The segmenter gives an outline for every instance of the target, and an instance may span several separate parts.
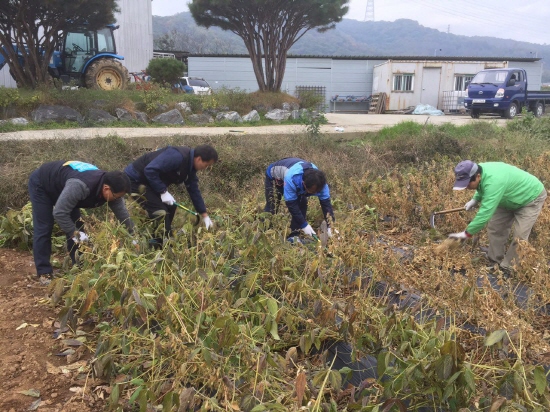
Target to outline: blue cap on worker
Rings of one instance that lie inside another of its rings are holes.
[[[470,160],[465,160],[458,163],[454,170],[455,174],[455,182],[453,190],[464,190],[468,185],[471,179],[476,173],[479,169],[477,164]]]

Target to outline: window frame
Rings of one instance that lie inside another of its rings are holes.
[[[407,92],[411,93],[414,92],[414,81],[415,77],[414,73],[393,73],[392,92]]]
[[[455,73],[454,77],[453,90],[454,91],[465,91],[466,89],[466,84],[467,82],[471,82],[475,75],[476,74],[465,74]],[[461,89],[458,88],[458,83],[457,85],[459,78],[462,85]]]

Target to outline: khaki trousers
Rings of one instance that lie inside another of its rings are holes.
[[[489,242],[488,258],[493,261],[499,263],[502,268],[510,269],[514,263],[514,260],[519,261],[517,250],[517,240],[527,240],[534,225],[541,211],[548,193],[544,188],[540,195],[534,200],[521,208],[514,210],[509,210],[501,208],[496,209],[487,227]],[[507,251],[505,249],[511,231],[513,231],[513,239]]]

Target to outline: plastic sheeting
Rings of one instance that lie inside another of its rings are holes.
[[[443,111],[439,110],[432,106],[427,104],[420,104],[415,107],[415,108],[412,114],[417,115],[429,115],[440,116],[445,115]]]

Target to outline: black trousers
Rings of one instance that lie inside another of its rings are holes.
[[[177,208],[175,205],[170,206],[162,202],[160,194],[156,193],[151,187],[131,180],[131,189],[133,194],[135,193],[139,195],[133,197],[147,213],[149,218],[156,221],[156,228],[164,221],[164,230],[163,237],[169,237],[171,234],[171,227]],[[144,192],[140,191],[144,188],[146,188]],[[162,244],[162,238],[158,239]]]
[[[34,171],[30,176],[28,186],[29,193],[32,207],[33,225],[33,254],[37,275],[50,274],[54,272],[50,262],[52,243],[51,239],[54,223],[53,211],[55,203],[40,184],[39,179],[38,172]],[[83,224],[81,217],[80,209],[76,208],[71,211],[70,216],[78,231],[83,231]],[[67,236],[67,248],[74,265],[76,262],[76,254],[79,246],[73,241],[72,236]]]
[[[283,182],[270,178],[266,175],[264,186],[266,202],[264,209],[264,211],[273,214],[277,212],[284,193],[284,187]],[[306,218],[308,206],[308,198],[305,196],[299,196],[298,200],[302,217]],[[300,230],[300,223],[292,216],[291,225],[292,232]]]

